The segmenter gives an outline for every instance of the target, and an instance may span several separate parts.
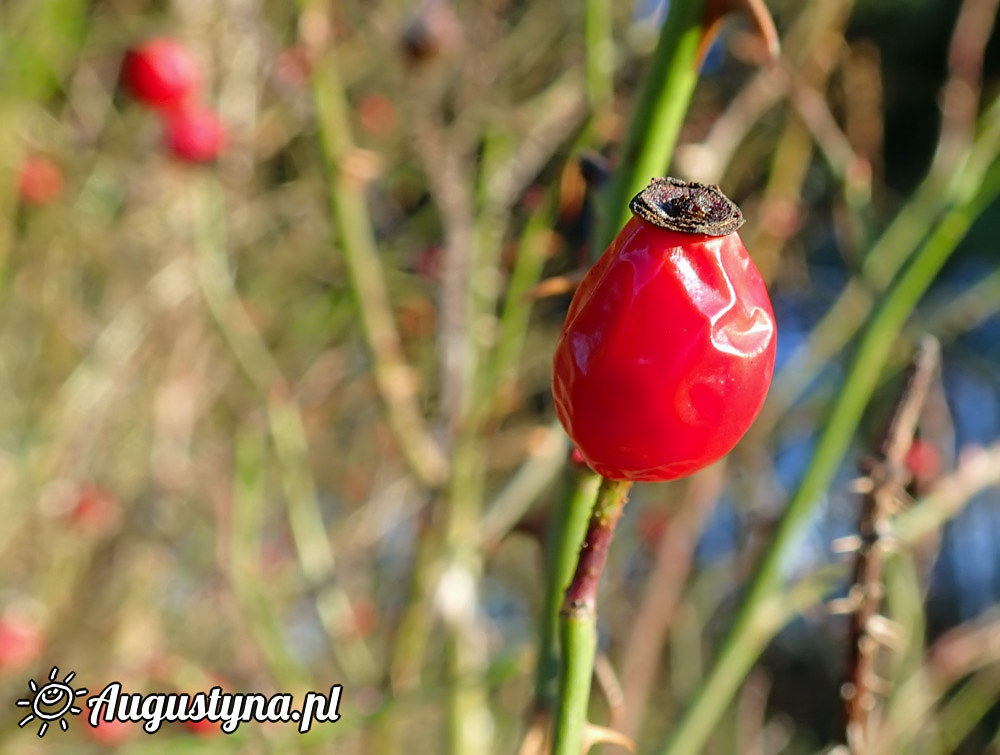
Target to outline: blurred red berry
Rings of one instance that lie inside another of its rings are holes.
[[[359,597],[351,601],[351,618],[349,635],[362,638],[370,636],[378,627],[379,617],[378,609],[374,602],[367,598]]]
[[[35,620],[19,612],[7,611],[0,618],[0,670],[11,672],[23,670],[31,666],[40,657],[44,643],[41,628]]]
[[[422,250],[418,255],[415,261],[414,266],[415,272],[421,277],[427,280],[434,281],[440,280],[443,251],[439,246],[429,246]]]
[[[224,126],[216,113],[210,109],[196,106],[192,106],[177,111],[168,115],[165,121],[165,138],[167,146],[174,155],[184,160],[192,162],[208,162],[214,160],[219,154],[224,146],[226,138]]]
[[[193,733],[200,736],[212,736],[221,733],[221,722],[213,722],[206,719],[200,720],[188,720],[183,722],[184,727]]]
[[[274,76],[282,84],[291,88],[299,88],[304,86],[308,83],[311,67],[311,63],[307,51],[301,47],[289,47],[279,52],[274,63]]]
[[[44,205],[50,203],[60,195],[64,186],[63,174],[59,166],[50,158],[40,155],[31,155],[22,163],[18,178],[18,189],[21,199],[26,203],[34,205]]]
[[[122,743],[134,736],[137,729],[135,724],[117,720],[107,721],[102,717],[96,726],[91,726],[88,721],[84,730],[90,738],[101,745],[114,746]]]
[[[123,78],[135,98],[149,107],[165,110],[176,108],[191,100],[196,93],[199,85],[198,65],[191,53],[177,41],[167,38],[158,38],[149,41],[128,53],[125,60]]]
[[[644,546],[650,551],[654,551],[669,526],[670,521],[668,513],[661,508],[657,507],[653,508],[648,507],[641,510],[637,524],[637,533]]]
[[[942,471],[942,461],[938,450],[931,444],[919,438],[915,438],[906,454],[904,463],[916,482],[922,484],[931,482],[938,478]]]
[[[358,106],[358,116],[364,129],[375,136],[385,136],[390,134],[395,130],[397,123],[397,111],[395,106],[389,98],[380,94],[370,94],[361,99]]]
[[[83,534],[94,536],[102,534],[116,527],[120,519],[120,509],[113,495],[109,492],[95,485],[88,485],[81,489],[74,504],[69,513],[70,520],[73,526]]]

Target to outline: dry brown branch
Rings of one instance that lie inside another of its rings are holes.
[[[940,135],[931,170],[935,174],[944,175],[952,170],[960,156],[972,141],[982,83],[983,58],[994,26],[999,0],[965,0],[961,6],[951,39],[948,56],[949,76],[942,90],[941,108],[942,116]]]
[[[877,458],[869,462],[870,489],[863,499],[859,525],[860,544],[857,551],[849,598],[853,602],[849,633],[849,679],[843,689],[847,716],[846,737],[852,755],[861,755],[869,752],[871,714],[876,705],[877,689],[880,683],[875,668],[879,648],[890,641],[893,631],[891,623],[879,614],[883,591],[883,571],[890,518],[906,495],[904,489],[909,476],[905,468],[905,455],[912,443],[920,413],[939,363],[941,349],[935,339],[928,337],[923,340],[915,360],[912,373],[899,402]]]

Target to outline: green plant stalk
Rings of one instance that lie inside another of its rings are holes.
[[[834,303],[814,328],[805,343],[793,354],[784,368],[776,375],[769,400],[763,411],[755,432],[762,433],[771,428],[805,390],[826,363],[843,349],[861,327],[875,305],[877,294],[881,293],[933,226],[948,200],[940,191],[940,182],[928,180],[893,220],[866,257],[860,277],[852,277]]]
[[[762,433],[773,426],[815,378],[824,363],[842,350],[862,325],[874,306],[877,298],[906,263],[948,207],[975,191],[982,179],[983,172],[1000,150],[1000,99],[994,101],[981,119],[982,132],[967,152],[954,176],[949,180],[935,173],[928,176],[879,238],[863,262],[860,276],[851,278],[844,290],[814,329],[807,340],[791,357],[786,365],[776,376],[769,399],[753,432]]]
[[[559,693],[554,720],[552,755],[580,755],[584,750],[587,711],[597,646],[596,607],[597,595],[611,540],[627,499],[632,482],[602,479],[576,564],[573,578],[566,590],[561,611],[560,639],[562,646]]]
[[[281,612],[271,603],[268,590],[262,590],[259,580],[261,535],[264,529],[267,447],[267,435],[258,431],[247,429],[238,433],[235,440],[235,461],[230,528],[228,575],[235,596],[256,644],[260,650],[274,679],[282,689],[295,689],[307,684],[311,681],[292,656],[278,618]]]
[[[562,664],[560,674],[560,693],[556,712],[552,755],[569,755],[587,752],[584,747],[587,723],[587,715],[597,643],[596,617],[574,614],[563,617],[560,627],[560,640],[563,651]]]
[[[546,584],[543,608],[539,630],[539,651],[536,669],[535,708],[543,710],[550,710],[558,695],[560,659],[559,639],[560,627],[560,612],[564,592],[572,579],[578,553],[585,534],[590,516],[590,502],[596,498],[601,477],[589,471],[577,473],[575,483],[567,486],[559,497],[548,528],[545,547],[545,566]]]
[[[566,458],[569,451],[569,442],[558,419],[553,419],[547,427],[538,431],[546,436],[544,440],[532,441],[532,448],[524,462],[508,476],[502,488],[487,506],[481,521],[479,534],[480,547],[487,552],[492,551],[497,545],[525,515],[551,485],[561,470],[565,468]]]
[[[972,730],[989,712],[995,706],[1000,690],[1000,669],[994,664],[978,671],[952,694],[942,706],[936,718],[937,742],[937,753],[959,752],[959,746]]]
[[[314,480],[308,466],[308,443],[298,403],[280,390],[271,390],[268,402],[268,417],[286,503],[290,528],[303,575],[315,596],[315,603],[333,653],[344,674],[355,684],[369,684],[375,681],[377,668],[373,655],[362,638],[350,635],[353,612],[349,597],[335,582],[335,559],[322,516]]]
[[[646,186],[652,177],[662,175],[668,168],[685,115],[698,78],[697,52],[702,38],[704,13],[702,0],[687,0],[683,2],[672,2],[629,122],[629,128],[619,153],[615,173],[603,205],[604,211],[599,219],[599,232],[594,249],[595,256],[606,248],[629,217],[628,203],[633,196]]]
[[[351,143],[347,104],[331,54],[314,64],[311,80],[324,163],[329,182],[332,213],[341,242],[343,256],[355,295],[362,327],[372,359],[374,377],[384,408],[387,423],[398,443],[403,456],[418,479],[429,487],[441,484],[447,476],[447,461],[437,441],[432,437],[418,406],[413,369],[406,363],[397,329],[364,195],[364,180],[347,169],[351,157],[356,155],[355,146]]]
[[[451,610],[441,609],[447,632],[446,655],[449,678],[449,751],[455,755],[476,755],[490,752],[492,745],[493,717],[490,709],[485,677],[489,661],[478,596],[479,585],[483,569],[483,556],[479,546],[478,536],[483,497],[483,452],[477,435],[460,431],[454,451],[451,479],[446,502],[444,551],[440,556],[448,579],[457,578],[469,594],[464,597],[466,604]],[[448,589],[438,581],[437,590]]]
[[[975,192],[949,210],[935,227],[886,295],[882,307],[875,312],[861,340],[842,389],[831,410],[811,463],[787,509],[755,575],[750,591],[721,649],[713,670],[697,692],[690,708],[661,751],[665,755],[680,755],[703,751],[705,743],[761,649],[759,625],[770,599],[781,591],[780,562],[791,549],[796,538],[831,481],[846,452],[898,334],[910,313],[981,211],[1000,193],[1000,164],[994,163]]]
[[[883,704],[883,711],[889,708],[896,693],[908,679],[919,673],[925,658],[926,640],[926,627],[923,596],[914,553],[910,550],[901,550],[897,553],[887,553],[884,572],[885,604],[881,612],[893,621],[900,630],[899,645],[885,648],[879,652],[889,655],[888,671],[879,672],[887,678],[890,686],[889,700]],[[917,752],[913,742],[901,742],[897,740],[893,745],[892,751],[901,755]],[[870,750],[877,751],[872,742],[866,742]]]
[[[191,211],[195,233],[197,275],[203,297],[220,330],[255,388],[268,396],[268,416],[288,509],[288,519],[303,576],[310,587],[316,590],[315,602],[334,654],[345,675],[359,683],[371,682],[375,669],[372,653],[360,638],[345,639],[342,632],[352,614],[348,597],[332,581],[334,573],[334,556],[322,520],[314,483],[308,464],[308,443],[297,403],[282,388],[286,383],[279,366],[241,303],[228,273],[225,256],[226,244],[225,209],[220,187],[214,180],[206,179],[191,192]]]
[[[927,313],[925,318],[929,328],[940,340],[949,340],[982,324],[1000,310],[1000,268],[987,275],[964,291],[932,311]]]
[[[8,258],[13,238],[13,213],[17,206],[16,176],[25,152],[22,130],[27,124],[32,107],[44,101],[60,88],[75,65],[87,32],[87,5],[73,0],[22,0],[22,2],[0,3],[0,48],[3,52],[0,70],[0,160],[0,217],[4,222],[0,222],[0,276],[5,276]]]
[[[587,93],[591,111],[599,111],[609,103],[613,95],[613,81],[614,49],[611,34],[612,24],[611,0],[586,0],[585,8],[586,71]]]
[[[533,307],[528,295],[531,288],[537,284],[543,271],[546,258],[546,243],[550,237],[551,219],[552,212],[550,207],[542,207],[531,215],[521,236],[517,251],[517,257],[511,275],[500,318],[497,342],[489,365],[490,369],[484,380],[486,388],[482,396],[489,397],[494,404],[510,393],[517,381],[517,370],[529,325]]]

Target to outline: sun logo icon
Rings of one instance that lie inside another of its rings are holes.
[[[30,707],[32,711],[17,724],[22,728],[37,717],[41,721],[38,732],[39,739],[44,736],[49,727],[50,723],[58,720],[60,728],[65,732],[69,727],[64,717],[67,713],[77,715],[83,711],[74,705],[75,698],[87,694],[87,688],[73,689],[69,684],[75,676],[75,671],[68,673],[62,681],[57,681],[58,667],[53,666],[49,675],[49,681],[40,687],[33,678],[29,680],[29,686],[33,694],[32,698],[21,698],[15,704],[20,707]]]

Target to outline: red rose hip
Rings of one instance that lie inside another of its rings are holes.
[[[165,121],[165,139],[167,147],[176,156],[189,162],[209,162],[216,158],[225,145],[225,128],[215,112],[207,108],[191,106],[170,114]]]
[[[686,476],[716,461],[732,449],[759,413],[773,375],[776,341],[775,319],[764,283],[736,232],[744,220],[738,208],[715,187],[668,178],[655,180],[630,203],[634,215],[584,278],[571,303],[554,361],[553,392],[557,414],[575,446],[595,471],[612,480],[659,481]]]
[[[167,38],[158,38],[149,41],[128,53],[124,63],[124,80],[134,97],[149,107],[164,110],[176,108],[191,100],[197,92],[199,81],[198,65],[192,54],[177,41]]]
[[[57,198],[62,192],[64,185],[63,175],[59,165],[49,158],[41,155],[29,155],[22,164],[18,176],[18,191],[21,198],[25,203],[38,206],[49,204]]]

